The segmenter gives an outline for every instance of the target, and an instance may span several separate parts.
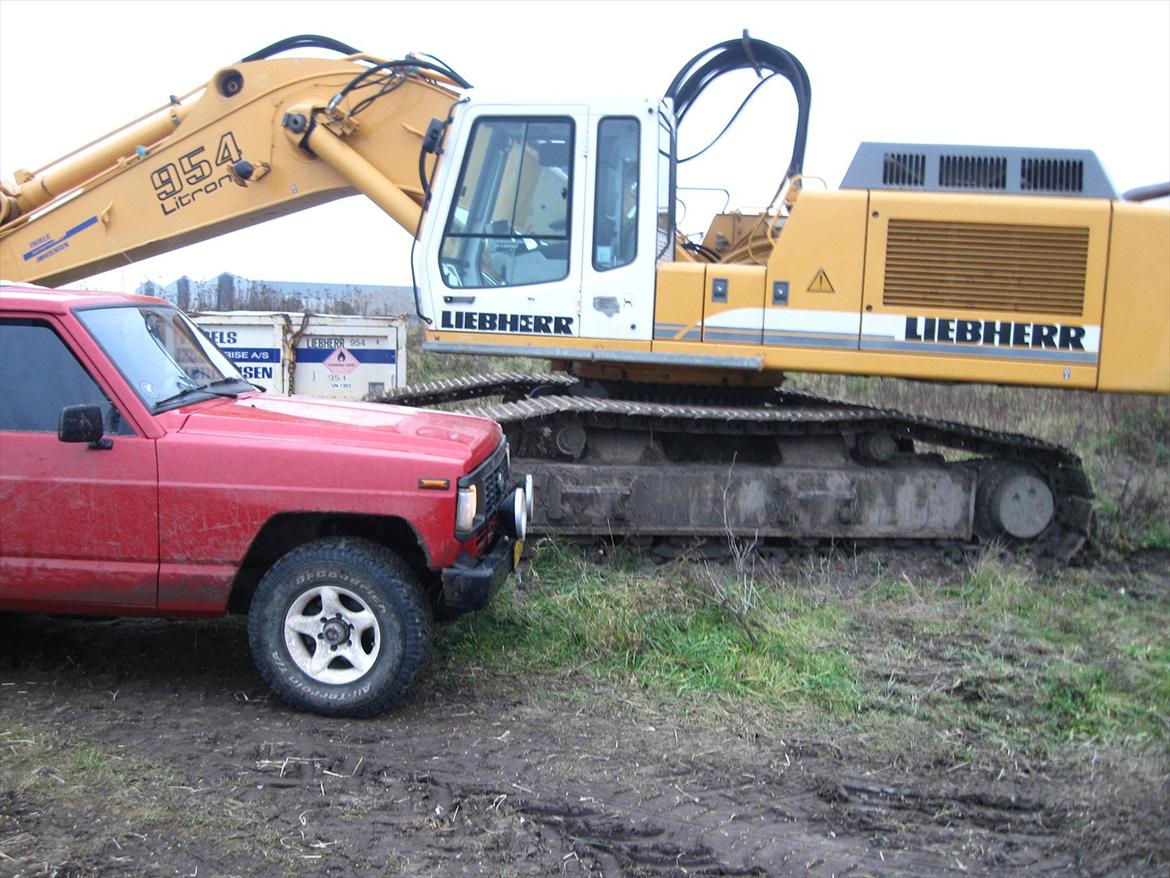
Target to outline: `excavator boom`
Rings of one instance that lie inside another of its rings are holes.
[[[0,258],[5,278],[51,285],[61,285],[115,267],[359,192],[367,196],[413,235],[418,228],[424,196],[420,174],[433,170],[433,156],[420,163],[420,148],[432,118],[445,119],[467,83],[426,60],[387,61],[355,53],[339,60],[256,58],[220,70],[201,88],[33,173],[18,171],[16,186],[6,185],[0,197]]]

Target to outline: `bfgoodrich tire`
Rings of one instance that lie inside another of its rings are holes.
[[[428,664],[432,641],[432,616],[411,569],[396,555],[378,544],[354,538],[326,538],[297,548],[280,559],[261,580],[249,609],[248,626],[251,651],[262,676],[278,696],[294,708],[330,716],[368,718],[385,710],[407,692]]]

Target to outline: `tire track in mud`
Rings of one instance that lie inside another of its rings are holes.
[[[539,765],[531,764],[505,746],[469,762],[454,759],[426,776],[455,800],[469,792],[464,778],[478,771],[512,772],[516,780],[477,790],[511,798],[513,810],[555,830],[579,858],[593,857],[604,875],[914,875],[979,874],[976,844],[991,848],[995,834],[1019,833],[1021,822],[1035,842],[1061,828],[1040,823],[1047,810],[1041,802],[1010,795],[997,796],[941,790],[883,787],[834,771],[836,757],[802,756],[800,747],[786,754],[791,761],[784,772],[769,771],[719,778],[727,766],[709,767],[684,758],[668,757],[659,764],[594,772],[590,779],[577,774],[550,782]],[[1005,851],[995,858],[996,869],[1037,868],[1047,859],[1033,848],[1013,855]],[[954,854],[954,841],[965,834],[969,853]],[[928,845],[915,843],[926,834]]]

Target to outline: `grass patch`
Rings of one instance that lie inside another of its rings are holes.
[[[488,610],[440,630],[439,653],[447,670],[472,665],[522,674],[557,672],[585,674],[608,683],[640,688],[656,695],[687,699],[708,695],[756,699],[773,706],[790,706],[809,701],[832,713],[854,711],[858,702],[857,672],[843,636],[849,621],[842,609],[813,601],[782,580],[755,582],[745,593],[733,570],[680,563],[649,573],[635,570],[620,557],[604,565],[592,563],[575,547],[547,540],[537,546],[521,583],[506,591]]]
[[[868,688],[867,713],[881,715],[892,724],[925,723],[927,737],[945,734],[948,745],[958,742],[965,755],[996,748],[1032,758],[1046,758],[1065,745],[1104,745],[1170,753],[1170,652],[1162,635],[1170,621],[1170,601],[1165,588],[1154,585],[1150,592],[1136,596],[1104,583],[1095,572],[1079,571],[1041,579],[1030,570],[987,560],[953,582],[910,590],[870,589],[861,597],[868,606],[855,607],[856,641],[876,672]],[[891,660],[891,647],[875,648],[876,633],[885,619],[914,616],[919,622],[909,633],[895,628],[889,633],[901,643],[901,660]]]
[[[670,713],[689,714],[708,708],[754,716],[773,728],[831,728],[864,738],[869,748],[955,762],[995,757],[1045,759],[1070,746],[1103,745],[1170,756],[1170,651],[1163,634],[1170,625],[1170,592],[1157,580],[1165,571],[1131,575],[1121,587],[1097,571],[1069,571],[1042,579],[1030,568],[989,560],[942,577],[936,569],[892,575],[886,557],[873,561],[874,572],[816,563],[755,570],[684,563],[649,570],[621,552],[601,564],[568,544],[548,540],[537,545],[520,583],[504,591],[490,609],[440,629],[435,683],[475,668],[572,697],[599,691],[641,692]]]

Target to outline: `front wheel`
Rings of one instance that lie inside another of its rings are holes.
[[[411,570],[400,558],[382,546],[362,539],[330,538],[310,543],[285,555],[264,576],[252,600],[248,621],[249,639],[253,657],[263,677],[278,696],[295,708],[330,716],[367,717],[382,712],[409,691],[429,660],[432,638],[431,613]]]

